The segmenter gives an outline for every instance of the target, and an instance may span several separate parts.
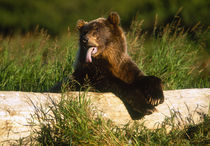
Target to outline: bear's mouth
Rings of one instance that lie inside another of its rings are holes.
[[[93,46],[92,46],[88,48],[86,55],[86,61],[87,63],[91,63],[92,61],[92,56],[96,54],[98,50],[97,47]]]

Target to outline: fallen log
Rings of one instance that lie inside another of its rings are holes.
[[[47,110],[52,103],[52,101],[59,102],[61,98],[61,94],[51,93],[43,93],[23,92],[5,91],[1,91],[0,94],[0,144],[9,144],[21,138],[28,137],[31,133],[32,127],[29,123],[31,117],[37,109],[36,108],[41,106],[43,108]],[[194,125],[195,124],[203,121],[203,115],[209,115],[210,88],[204,89],[192,89],[176,90],[164,91],[165,99],[164,103],[157,106],[157,111],[150,115],[146,115],[140,120],[136,120],[137,122],[142,123],[149,129],[157,128],[163,124],[164,120],[173,116],[175,117],[175,122],[180,128],[188,124],[192,124],[192,120]],[[133,121],[122,101],[112,93],[102,93],[88,92],[87,92],[84,97],[91,100],[91,105],[94,106],[94,109],[97,109],[104,118],[111,119],[116,125],[121,126],[125,125],[129,122],[132,123]],[[75,92],[64,93],[66,97],[76,97],[83,93]],[[172,127],[168,127],[169,130]]]

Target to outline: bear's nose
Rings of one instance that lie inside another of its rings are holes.
[[[82,40],[83,43],[87,43],[88,42],[88,38],[84,37]]]

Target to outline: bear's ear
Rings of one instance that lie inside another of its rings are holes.
[[[117,12],[111,12],[108,17],[108,21],[112,24],[117,25],[119,25],[120,21],[120,18]]]
[[[78,20],[77,23],[77,28],[78,30],[86,24],[87,23],[83,20]]]

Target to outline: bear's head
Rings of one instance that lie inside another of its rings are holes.
[[[87,22],[83,20],[79,20],[77,23],[77,27],[79,31],[80,35],[79,43],[80,47],[80,56],[79,54],[80,61],[87,63],[90,63],[95,59],[102,57],[109,56],[112,54],[114,54],[118,56],[117,54],[122,54],[122,52],[126,52],[127,50],[126,46],[126,41],[124,33],[119,25],[120,23],[120,19],[119,15],[115,12],[111,12],[108,17],[109,18],[100,18]]]

